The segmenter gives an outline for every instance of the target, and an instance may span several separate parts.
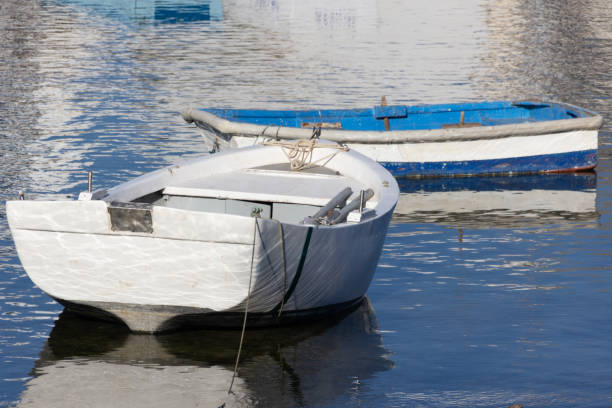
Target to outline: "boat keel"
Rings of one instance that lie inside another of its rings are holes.
[[[244,311],[219,312],[200,308],[177,306],[127,304],[104,302],[74,302],[55,298],[55,300],[70,310],[83,315],[104,320],[117,322],[125,324],[131,331],[139,333],[155,333],[194,328],[241,328],[244,317]],[[279,318],[278,313],[247,313],[247,328],[259,328],[285,325],[317,319],[326,318],[357,307],[364,298],[360,297],[349,301],[331,305],[303,310],[282,311]]]

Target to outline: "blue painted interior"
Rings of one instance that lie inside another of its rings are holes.
[[[526,101],[517,102],[501,101],[493,102],[408,106],[399,105],[391,106],[376,106],[372,108],[339,110],[310,110],[306,111],[284,110],[247,110],[225,109],[206,109],[204,110],[228,120],[273,126],[302,127],[304,123],[309,127],[316,123],[324,122],[338,124],[345,130],[385,130],[384,118],[389,118],[390,130],[416,130],[439,129],[446,125],[455,125],[460,122],[461,112],[464,112],[464,123],[477,123],[483,126],[488,126],[567,119],[588,116],[592,114],[583,109],[567,105]]]

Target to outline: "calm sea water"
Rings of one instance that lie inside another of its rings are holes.
[[[13,199],[21,189],[28,195],[75,196],[86,188],[87,170],[93,170],[96,187],[107,187],[189,155],[207,151],[197,132],[179,117],[181,108],[206,106],[256,108],[357,107],[376,105],[384,94],[391,103],[435,103],[505,99],[560,100],[596,110],[607,119],[600,134],[600,160],[596,174],[401,181],[402,193],[366,303],[343,319],[296,328],[248,332],[241,367],[230,396],[227,392],[240,333],[203,331],[153,336],[135,336],[115,325],[85,320],[66,312],[31,283],[20,264],[6,222],[4,203],[0,207],[0,406],[53,407],[225,406],[506,407],[516,402],[526,407],[612,407],[612,86],[612,4],[607,0],[482,0],[419,2],[384,0],[125,0],[2,0],[0,6],[0,200]]]

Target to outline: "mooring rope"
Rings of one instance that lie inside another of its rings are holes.
[[[306,169],[314,166],[321,162],[332,158],[340,151],[347,151],[349,150],[348,146],[344,145],[328,143],[321,143],[315,138],[310,139],[301,139],[293,141],[281,141],[277,140],[269,141],[262,143],[265,145],[279,146],[289,161],[291,170],[297,171]],[[313,161],[312,156],[315,148],[320,148],[335,149],[337,151]]]
[[[287,302],[295,290],[296,287],[302,273],[304,267],[309,246],[312,233],[314,228],[309,225],[308,229],[297,268],[293,278],[291,284],[287,290],[282,300],[271,311],[271,313],[277,313],[280,309],[282,305]]]
[[[269,126],[265,126],[261,133],[257,135],[256,136],[254,140],[253,145],[259,144],[258,143],[259,139],[261,138],[265,140],[265,133]]]
[[[249,282],[247,296],[245,306],[244,317],[240,340],[239,346],[236,358],[235,365],[230,385],[228,391],[228,395],[231,394],[233,385],[237,372],[242,348],[245,335],[247,319],[249,303],[251,293],[251,289],[252,281],[256,239],[258,228],[258,219],[259,218],[255,217],[253,239],[253,243],[251,263]]]
[[[277,320],[281,315],[283,310],[285,295],[286,297],[286,264],[284,244],[284,238],[282,224],[279,220],[273,220],[277,222],[279,228],[280,242],[280,246],[282,263],[283,281],[283,294],[280,305],[277,315]]]

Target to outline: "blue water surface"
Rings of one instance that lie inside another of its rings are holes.
[[[599,163],[596,173],[518,177],[400,180],[402,192],[367,299],[358,309],[341,318],[293,328],[249,331],[232,394],[227,395],[239,338],[238,332],[200,331],[153,336],[132,335],[117,325],[84,319],[67,312],[34,285],[21,267],[6,221],[5,206],[0,204],[0,407],[175,406],[364,407],[507,407],[517,402],[525,407],[612,407],[612,133],[609,119],[612,115],[612,6],[607,0],[503,2],[483,0],[423,2],[380,1],[196,0],[3,0],[0,9],[0,200],[14,199],[22,189],[29,199],[44,195],[57,199],[74,198],[87,187],[87,171],[94,170],[94,185],[103,189],[209,148],[193,126],[185,123],[178,114],[183,108],[209,106],[252,109],[352,108],[377,105],[384,94],[391,104],[424,104],[505,100],[559,100],[597,111],[605,117],[599,140]]]

